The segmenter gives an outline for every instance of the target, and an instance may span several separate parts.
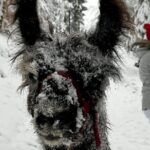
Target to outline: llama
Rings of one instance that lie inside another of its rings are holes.
[[[110,150],[107,131],[108,125],[106,108],[105,95],[106,88],[109,86],[109,78],[120,79],[120,72],[116,64],[116,62],[119,57],[116,46],[120,41],[120,36],[126,34],[126,30],[130,29],[130,18],[125,3],[121,0],[99,0],[99,9],[100,13],[96,27],[94,31],[89,33],[72,33],[68,35],[62,34],[54,34],[50,36],[42,31],[38,17],[37,8],[37,0],[17,0],[18,10],[17,8],[16,17],[22,39],[22,47],[16,54],[12,60],[17,62],[17,68],[22,76],[22,83],[21,88],[28,87],[28,94],[27,101],[28,111],[31,115],[33,120],[33,124],[37,133],[40,142],[44,150]]]

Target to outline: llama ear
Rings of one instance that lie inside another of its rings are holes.
[[[106,56],[106,55],[112,58],[115,56],[113,55],[118,53],[117,52],[115,49],[115,47],[118,43],[120,39],[120,35],[125,35],[125,33],[126,29],[130,29],[131,27],[131,23],[129,14],[127,8],[125,4],[122,0],[99,0],[100,4],[99,8],[100,12],[97,25],[95,30],[94,33],[91,34],[89,38],[89,42],[93,45],[98,46],[99,50],[101,51],[102,55]]]
[[[19,23],[19,27],[21,34],[21,35],[23,38],[23,42],[27,45],[34,45],[34,44],[38,38],[39,38],[41,33],[39,19],[38,20],[37,7],[37,0],[17,0],[18,9],[17,10],[16,15],[16,19],[18,19]]]

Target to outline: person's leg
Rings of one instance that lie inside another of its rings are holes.
[[[149,109],[150,109],[150,52],[146,52],[148,53],[146,54],[141,58],[139,68],[140,77],[143,84],[142,89],[142,110]]]
[[[150,123],[150,110],[147,110],[143,111],[145,115],[149,121]]]

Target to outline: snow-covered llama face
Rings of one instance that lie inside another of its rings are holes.
[[[38,47],[39,43],[34,47],[38,48],[36,49],[35,53],[30,46],[30,51],[24,51],[22,56],[19,61],[18,68],[23,76],[23,82],[22,87],[29,85],[28,104],[28,110],[32,115],[33,119],[33,123],[42,143],[51,147],[67,146],[67,147],[75,143],[81,143],[83,140],[80,130],[84,123],[84,118],[82,113],[82,109],[79,103],[77,94],[77,90],[74,84],[73,85],[73,80],[69,72],[64,69],[60,64],[64,61],[59,59],[60,61],[54,63],[55,64],[54,68],[58,70],[53,70],[53,59],[49,57],[51,51],[47,51],[43,45],[42,49]]]
[[[120,78],[119,71],[114,62],[116,62],[119,56],[117,52],[116,46],[120,40],[119,36],[125,34],[125,30],[130,28],[130,23],[129,16],[123,1],[121,0],[99,0],[100,6],[99,8],[100,16],[98,16],[97,24],[95,30],[88,33],[63,34],[56,34],[50,35],[44,32],[41,28],[37,10],[37,0],[17,0],[18,8],[16,14],[21,35],[23,47],[18,52],[13,59],[18,61],[18,69],[23,77],[23,82],[22,87],[29,87],[28,102],[28,110],[32,116],[34,125],[43,146],[45,150],[89,150],[105,149],[110,150],[107,138],[107,119],[104,99],[105,95],[105,91],[110,77],[116,79]]]
[[[49,76],[48,75],[46,79],[44,79],[40,88],[39,94],[35,99],[36,103],[34,107],[34,114],[33,118],[35,127],[39,135],[43,141],[42,142],[46,145],[53,146],[58,145],[56,146],[62,145],[69,144],[69,142],[74,142],[75,135],[78,130],[77,123],[76,125],[77,117],[77,107],[78,105],[76,92],[70,80],[69,80],[64,77],[63,77],[56,72],[55,72]]]

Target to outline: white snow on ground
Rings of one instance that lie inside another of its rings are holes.
[[[121,64],[123,74],[123,78],[122,82],[118,83],[111,82],[111,85],[107,93],[107,97],[109,119],[111,124],[111,129],[109,132],[109,137],[112,150],[150,150],[150,113],[146,116],[141,110],[141,84],[138,73],[138,69],[134,67],[134,63],[136,62],[136,58],[130,54],[122,52],[124,64]],[[4,77],[0,77],[0,150],[41,150],[41,149],[37,141],[37,137],[35,133],[31,123],[31,119],[26,109],[26,92],[22,93],[22,97],[16,90],[20,83],[20,77],[12,69],[10,62],[10,58],[6,55],[0,56],[0,69],[5,75]],[[7,43],[6,37],[0,35],[0,51],[7,52]]]
[[[21,79],[20,78],[12,68],[12,66],[10,62],[10,57],[8,57],[8,52],[7,54],[8,48],[8,44],[7,40],[5,36],[0,35],[0,146],[0,150],[37,150],[39,146],[33,129],[31,123],[31,119],[26,110],[26,98],[25,100],[26,94],[24,93],[23,92],[22,96],[16,91],[18,87],[20,84]],[[4,75],[4,77],[2,76],[1,78],[1,71]]]
[[[112,82],[107,96],[108,98],[108,110],[109,118],[111,125],[110,137],[109,135],[112,150],[150,150],[150,110],[145,113],[141,110],[141,101],[142,97],[141,92],[141,88],[142,86],[139,78],[138,69],[133,64],[137,61],[135,57],[126,53],[121,53],[123,54],[123,58],[124,64],[121,65],[122,68],[123,78],[122,82],[115,84]]]
[[[137,61],[135,57],[125,52],[121,52],[123,57],[124,64],[121,64],[123,78],[121,82],[115,83],[112,81],[107,93],[107,105],[108,115],[111,129],[109,132],[109,137],[112,150],[150,150],[150,111],[145,114],[141,109],[141,97],[142,99],[141,90],[141,83],[139,78],[138,69],[134,67],[134,63]],[[26,103],[26,91],[21,95],[16,91],[19,85],[20,85],[21,79],[12,68],[10,61],[10,55],[14,52],[15,48],[10,50],[8,46],[9,43],[4,35],[0,35],[0,150],[41,150],[39,143],[38,145],[37,137],[32,126],[31,122],[31,118],[27,112]],[[97,6],[97,0],[93,0],[86,4],[89,9],[86,13],[85,20],[85,28],[87,29],[94,28],[96,22],[95,19],[98,15]]]

